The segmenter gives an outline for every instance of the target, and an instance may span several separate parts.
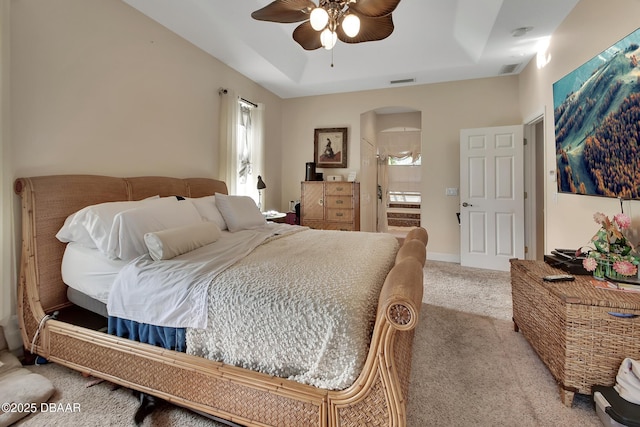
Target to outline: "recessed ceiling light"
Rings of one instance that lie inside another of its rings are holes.
[[[529,26],[527,27],[522,27],[514,29],[511,33],[512,37],[520,37],[533,30],[533,27]]]

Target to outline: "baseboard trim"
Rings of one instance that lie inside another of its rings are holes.
[[[455,254],[439,253],[430,252],[427,246],[427,259],[430,260],[437,261],[441,261],[455,263],[460,263],[460,256],[459,254]]]

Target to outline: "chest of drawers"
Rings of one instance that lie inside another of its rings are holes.
[[[360,231],[360,188],[358,182],[337,182],[303,181],[301,191],[301,225],[319,229],[354,231]]]

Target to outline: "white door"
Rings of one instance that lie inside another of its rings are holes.
[[[507,271],[510,269],[509,258],[524,258],[524,185],[523,162],[523,126],[506,126],[490,128],[466,129],[460,131],[460,199],[461,265],[465,266]]]

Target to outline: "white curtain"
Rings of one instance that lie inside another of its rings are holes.
[[[237,156],[235,160],[237,166],[236,175],[236,194],[251,196],[259,205],[259,193],[257,187],[257,178],[260,174],[266,183],[268,180],[264,173],[264,105],[258,104],[255,106],[250,106],[241,101],[240,102],[238,121],[238,131],[236,144],[237,148]]]
[[[252,171],[251,166],[251,146],[252,132],[251,107],[240,102],[240,106],[238,132],[238,160],[238,176],[239,184],[243,185],[247,184],[247,180]]]
[[[267,178],[264,173],[264,104],[251,105],[246,102],[232,90],[227,89],[225,93],[221,92],[220,127],[220,161],[219,168],[221,178],[227,183],[229,194],[250,196],[259,204],[259,194],[257,188],[257,176],[261,175],[266,182]]]
[[[236,189],[236,181],[235,176],[237,153],[235,141],[237,141],[239,108],[238,97],[233,90],[228,89],[223,92],[221,89],[220,94],[220,142],[219,171],[220,179],[226,182],[229,194],[237,194]]]
[[[389,157],[393,157],[402,158],[410,156],[415,160],[421,155],[421,131],[391,131],[389,132],[380,132],[377,137],[378,145],[378,218],[377,232],[386,232],[388,229],[388,222],[387,211],[389,204],[389,190],[388,167]]]
[[[261,204],[261,209],[266,210],[265,193],[267,190],[262,190],[262,200],[259,200],[260,197],[257,188],[257,177],[260,175],[265,182],[265,186],[269,184],[269,177],[265,172],[265,122],[264,118],[265,110],[265,105],[257,102],[257,106],[251,109],[251,132],[252,136],[251,141],[252,159],[252,176],[248,179],[249,195],[255,199],[257,203]]]
[[[402,158],[411,156],[414,161],[420,156],[421,150],[421,131],[393,131],[391,132],[380,132],[378,136],[378,153],[381,158],[395,157]]]

